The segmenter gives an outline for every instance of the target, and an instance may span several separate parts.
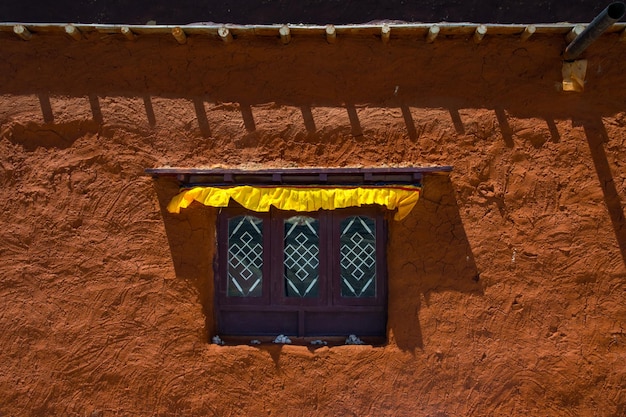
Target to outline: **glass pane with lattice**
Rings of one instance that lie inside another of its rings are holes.
[[[258,297],[262,296],[263,268],[263,220],[253,216],[240,216],[229,219],[228,224],[228,275],[227,296],[232,297]]]
[[[376,233],[375,220],[364,216],[355,216],[344,219],[340,224],[340,233],[341,296],[363,298],[376,296]]]
[[[317,219],[305,216],[294,216],[284,221],[284,276],[285,294],[289,297],[318,297],[319,288],[319,223]]]

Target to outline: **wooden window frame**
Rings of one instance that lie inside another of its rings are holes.
[[[258,337],[282,334],[298,337],[346,336],[352,334],[381,338],[386,335],[387,308],[386,244],[386,223],[384,210],[379,207],[366,207],[314,212],[296,212],[273,209],[268,213],[257,213],[241,208],[229,208],[220,209],[218,216],[215,309],[218,335],[223,336],[241,336]],[[366,216],[374,219],[376,224],[376,296],[369,298],[341,297],[339,239],[340,233],[339,226],[342,220],[353,216]],[[319,219],[320,250],[319,254],[320,266],[319,298],[286,297],[283,277],[284,243],[284,220],[295,215],[303,215]],[[261,297],[227,297],[228,220],[242,215],[249,215],[263,219],[263,292]],[[287,323],[282,327],[281,322]]]

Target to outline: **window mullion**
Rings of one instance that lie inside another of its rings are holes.
[[[335,228],[336,220],[335,218],[336,214],[332,211],[326,212],[326,230],[327,234],[326,239],[327,244],[326,247],[325,259],[327,260],[326,269],[326,279],[327,285],[326,298],[326,302],[328,306],[334,305],[334,292],[337,285],[335,281],[337,277],[336,269],[336,265],[338,258],[336,240],[336,226]]]
[[[270,305],[277,305],[282,296],[282,288],[281,284],[282,276],[282,243],[280,240],[282,239],[281,226],[282,226],[281,219],[276,217],[274,211],[270,209],[269,217],[270,219],[269,236],[268,240],[269,244],[268,250],[270,258],[270,280],[271,284],[270,291]]]
[[[379,214],[377,218],[377,225],[378,229],[377,232],[380,237],[378,238],[377,245],[381,245],[377,249],[377,284],[380,291],[379,295],[380,299],[380,304],[384,307],[386,312],[388,284],[387,275],[387,242],[388,234],[387,225],[382,215]]]
[[[272,305],[271,288],[271,271],[272,267],[271,256],[268,256],[268,251],[271,246],[271,223],[269,215],[267,216],[263,216],[264,221],[263,236],[263,254],[264,266],[263,270],[264,274],[264,280],[267,280],[267,282],[264,286],[264,290],[267,294],[264,293],[264,297],[267,305]]]

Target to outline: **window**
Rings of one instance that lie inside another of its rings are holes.
[[[216,307],[218,331],[220,335],[258,336],[284,334],[294,336],[345,336],[349,334],[364,336],[384,336],[386,332],[385,225],[382,208],[357,208],[311,212],[296,212],[273,209],[268,213],[259,213],[240,208],[223,208],[219,214],[218,241],[218,266],[216,276]]]
[[[386,225],[383,213],[388,213],[397,221],[404,219],[416,204],[422,189],[423,175],[450,173],[452,166],[430,166],[426,167],[330,168],[286,168],[261,170],[185,168],[153,168],[145,171],[155,177],[175,179],[182,190],[171,199],[166,209],[171,213],[179,213],[194,203],[219,208],[214,310],[216,314],[218,334],[228,336],[275,336],[281,334],[304,337],[357,335],[361,336],[384,337],[386,333],[387,310],[386,261]]]

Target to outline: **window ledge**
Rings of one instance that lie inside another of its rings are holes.
[[[415,185],[420,185],[424,174],[446,174],[452,171],[453,166],[423,166],[421,167],[387,167],[365,168],[286,168],[251,170],[218,168],[214,169],[190,168],[149,168],[144,171],[155,178],[162,177],[173,177],[177,179],[181,186],[196,186],[221,185],[225,186],[242,185],[318,185],[392,184]]]
[[[386,337],[359,337],[363,344],[346,344],[347,337],[339,336],[300,337],[292,336],[287,336],[292,343],[278,343],[274,342],[275,336],[220,336],[222,342],[221,346],[240,346],[245,345],[255,347],[282,346],[304,346],[314,350],[324,347],[355,346],[382,347],[388,343]],[[313,343],[311,342],[322,341],[322,343]]]

